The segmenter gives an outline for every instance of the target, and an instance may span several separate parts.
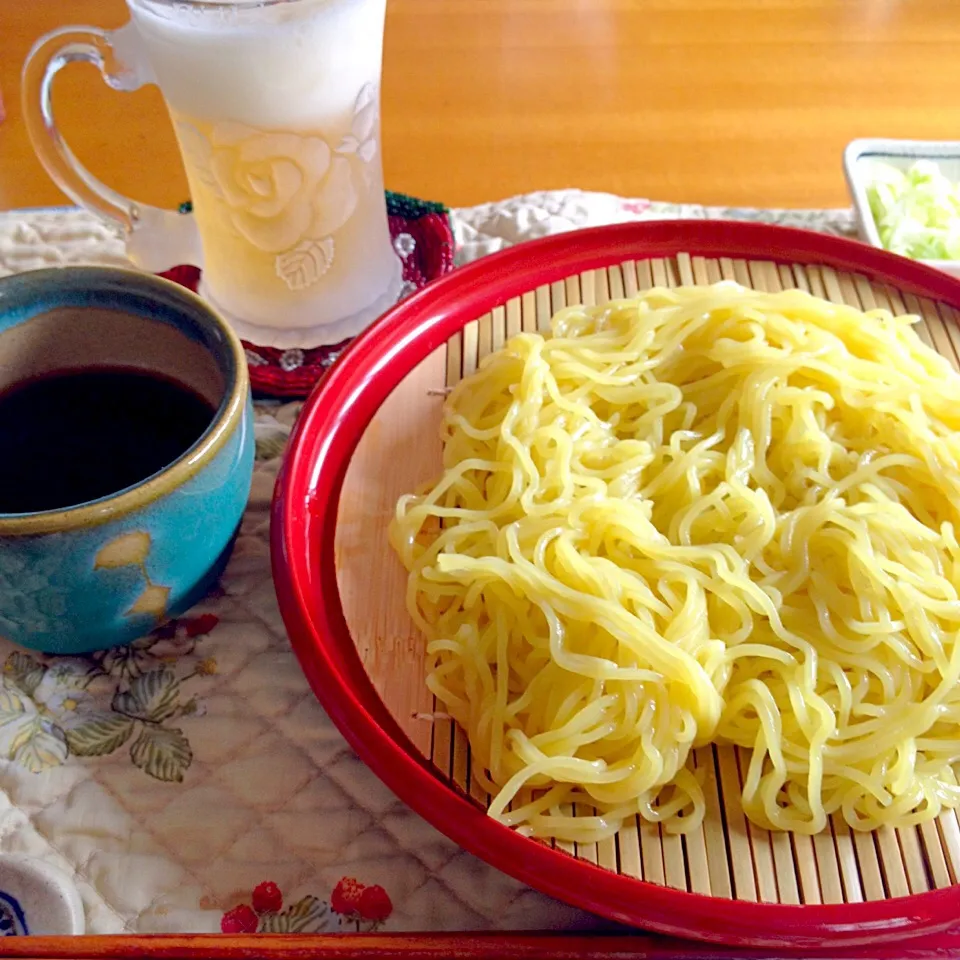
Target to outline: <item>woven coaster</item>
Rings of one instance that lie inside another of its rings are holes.
[[[402,298],[453,269],[454,243],[447,208],[442,205],[387,191],[386,196],[389,225],[394,247],[403,264]],[[339,343],[305,350],[297,348],[283,349],[258,346],[244,341],[253,392],[258,397],[293,399],[305,397],[317,381],[351,341],[345,340]],[[160,275],[177,282],[196,292],[201,274],[200,268],[185,265],[174,268]],[[189,203],[181,207],[182,212],[189,212]]]

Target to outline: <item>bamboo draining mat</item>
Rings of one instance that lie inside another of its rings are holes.
[[[344,612],[362,661],[382,699],[417,748],[432,761],[438,776],[485,808],[490,800],[473,778],[470,751],[465,733],[449,720],[432,718],[436,707],[425,686],[424,644],[405,609],[406,574],[386,542],[386,530],[398,496],[435,477],[440,469],[439,418],[446,388],[473,372],[481,360],[518,332],[545,330],[553,313],[567,305],[601,303],[653,287],[712,283],[726,278],[768,292],[797,287],[826,299],[866,310],[877,307],[921,316],[919,335],[960,369],[960,331],[954,309],[870,281],[865,277],[820,267],[678,255],[674,258],[633,261],[576,275],[527,292],[473,322],[417,367],[397,388],[368,427],[351,462],[342,493],[337,533],[337,567]],[[857,833],[836,817],[828,830],[814,837],[763,831],[746,820],[740,805],[742,777],[748,758],[741,749],[706,747],[695,751],[693,763],[705,772],[708,812],[701,828],[680,838],[638,818],[609,840],[590,844],[557,843],[559,849],[610,871],[681,890],[746,901],[791,904],[834,904],[881,900],[949,886],[960,878],[960,825],[953,810],[920,827]]]

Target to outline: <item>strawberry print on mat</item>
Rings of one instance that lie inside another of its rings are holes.
[[[228,934],[247,933],[319,933],[349,930],[359,932],[372,932],[380,928],[394,910],[391,900],[385,889],[379,885],[367,886],[352,878],[344,877],[335,886],[327,902],[308,894],[286,907],[280,888],[272,881],[261,882],[252,892],[250,902],[239,904],[223,914],[221,921],[221,931]]]

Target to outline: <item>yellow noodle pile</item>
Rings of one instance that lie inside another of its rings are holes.
[[[679,832],[699,824],[705,803],[690,749],[713,742],[749,748],[742,759],[743,807],[760,826],[814,834],[835,811],[856,829],[917,823],[960,804],[960,599],[960,548],[956,535],[960,492],[960,377],[916,336],[912,318],[830,304],[798,291],[764,294],[727,283],[702,288],[660,289],[595,308],[571,307],[554,316],[551,335],[519,334],[453,390],[444,408],[444,475],[423,492],[400,499],[390,537],[409,573],[408,608],[429,641],[429,688],[468,734],[475,769],[488,771],[492,815],[533,835],[586,842],[610,835],[635,814]]]

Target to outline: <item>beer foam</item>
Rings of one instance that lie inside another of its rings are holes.
[[[358,93],[367,83],[379,84],[382,50],[382,30],[386,0],[298,0],[266,6],[241,6],[219,1],[185,8],[143,0],[130,3],[132,17],[158,81],[170,106],[198,118],[213,120],[229,119],[264,129],[321,129],[326,126],[338,127],[353,110]]]

